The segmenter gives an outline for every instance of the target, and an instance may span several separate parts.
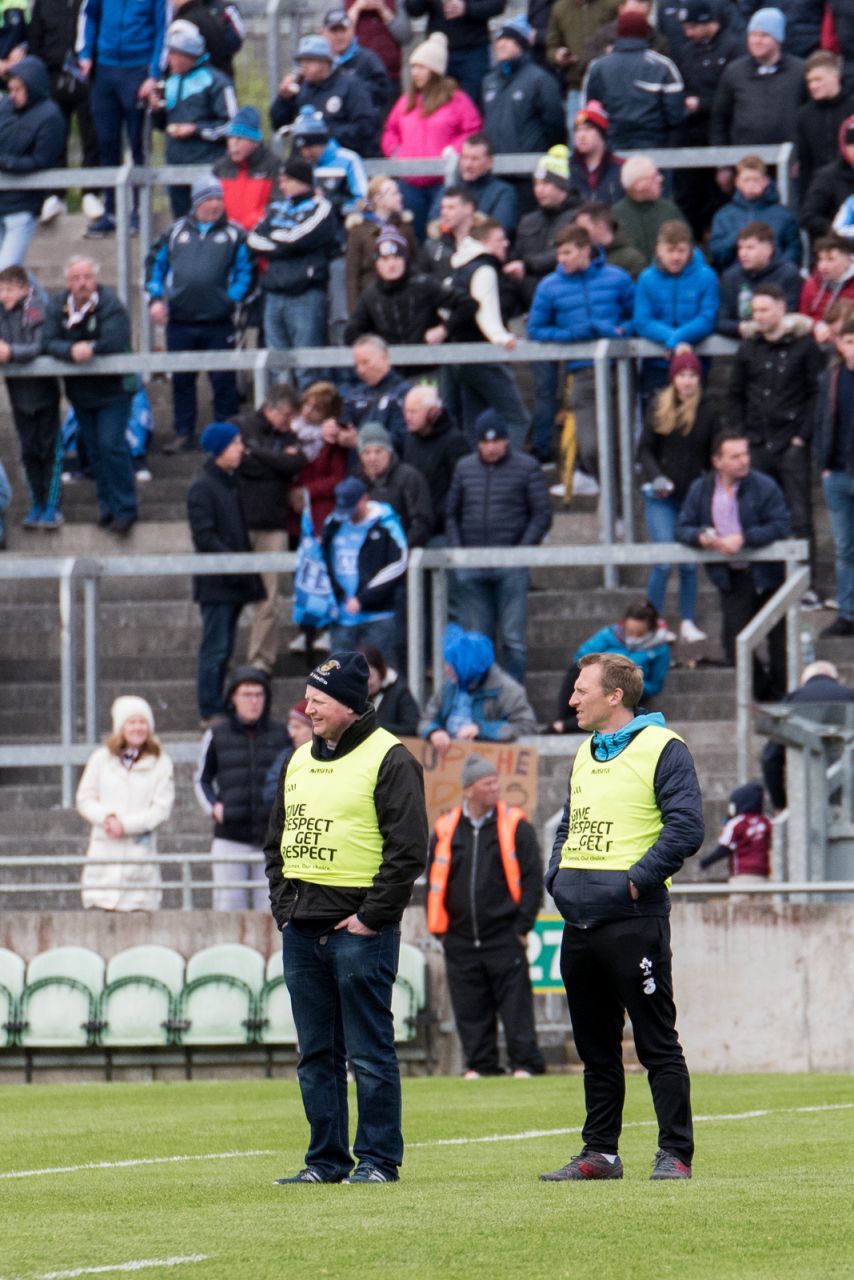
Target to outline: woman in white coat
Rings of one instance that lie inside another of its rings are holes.
[[[92,827],[87,856],[93,860],[83,868],[82,901],[84,908],[125,911],[159,909],[162,897],[160,871],[154,860],[149,864],[125,862],[129,857],[156,857],[156,829],[169,818],[174,802],[173,764],[154,734],[154,718],[149,704],[138,696],[120,696],[111,708],[113,732],[104,745],[94,752],[86,766],[77,791],[77,810]]]

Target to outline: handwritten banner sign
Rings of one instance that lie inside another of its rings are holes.
[[[536,749],[511,743],[453,741],[442,757],[428,741],[415,738],[403,738],[402,742],[423,766],[428,819],[432,827],[437,817],[461,803],[461,772],[466,757],[473,752],[494,763],[498,773],[500,798],[507,803],[523,808],[533,822],[537,804],[538,755]]]

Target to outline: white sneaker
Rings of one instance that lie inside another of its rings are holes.
[[[824,600],[824,608],[838,611],[839,607],[838,599],[834,598],[828,598]]]
[[[140,469],[135,471],[135,478],[137,482],[142,483],[150,482],[152,479],[152,473],[146,466]]]
[[[98,196],[93,193],[88,193],[83,196],[82,205],[82,210],[88,222],[92,222],[96,221],[103,217],[105,212],[105,207],[103,202]]]
[[[463,1075],[463,1080],[470,1081],[481,1079],[481,1074],[477,1071],[469,1068]]]
[[[676,642],[678,637],[672,630],[665,626],[659,626],[656,634],[656,638],[659,642],[668,644]]]
[[[680,639],[685,642],[691,644],[700,642],[707,639],[706,633],[699,629],[692,620],[682,620],[680,627]]]
[[[312,648],[317,652],[331,652],[331,639],[328,631],[323,631],[315,637]]]
[[[40,212],[39,222],[43,225],[50,223],[58,217],[67,213],[67,206],[64,200],[53,193],[45,199]]]
[[[532,1078],[532,1073],[525,1069],[515,1069],[512,1074],[514,1079],[528,1079]]]
[[[291,653],[305,653],[307,650],[307,638],[303,631],[288,644],[288,651]]]
[[[594,478],[579,470],[575,470],[573,480],[573,494],[579,496],[598,496],[600,489],[598,482]]]
[[[549,487],[549,492],[551,496],[558,498],[563,498],[566,492],[564,483],[560,483]]]

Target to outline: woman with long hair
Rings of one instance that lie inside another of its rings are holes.
[[[410,261],[414,261],[418,247],[413,228],[413,214],[408,210],[404,210],[402,192],[396,180],[384,175],[376,175],[368,181],[366,201],[363,209],[348,216],[346,220],[347,237],[345,257],[349,313],[353,312],[364,289],[375,280],[375,254],[377,241],[383,229],[390,226],[397,229],[407,242]]]
[[[718,425],[710,401],[703,395],[700,360],[691,350],[677,350],[670,362],[668,386],[659,391],[650,404],[636,454],[644,480],[643,491],[648,538],[652,542],[674,542],[678,512],[692,482],[708,469],[711,442]],[[697,574],[695,565],[681,564],[679,568],[679,610],[681,619],[679,638],[689,644],[701,641],[707,637],[696,625]],[[647,597],[662,615],[671,564],[653,566],[647,585]]]
[[[116,699],[111,709],[112,733],[91,756],[83,772],[76,795],[77,812],[92,826],[86,857],[93,860],[82,869],[82,905],[86,908],[120,911],[158,910],[162,897],[160,872],[156,862],[156,829],[169,819],[174,802],[173,763],[154,734],[154,720],[150,705],[143,698],[126,694]],[[151,857],[150,863],[129,863],[127,858]]]
[[[391,110],[383,130],[381,148],[385,156],[399,158],[439,158],[449,146],[459,153],[464,138],[482,128],[482,116],[473,102],[446,73],[448,61],[448,44],[446,35],[436,31],[410,54],[410,85]],[[438,176],[414,176],[401,182],[405,207],[413,213],[416,236],[423,241],[435,188],[443,179]]]

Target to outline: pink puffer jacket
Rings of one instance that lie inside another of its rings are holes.
[[[406,94],[400,97],[388,116],[382,135],[381,147],[384,155],[403,159],[414,158],[438,158],[449,144],[458,152],[465,137],[482,129],[482,118],[476,106],[464,92],[458,89],[448,103],[427,117],[420,112],[420,97],[412,110],[408,112]],[[442,179],[438,177],[407,177],[406,182],[419,186],[441,185]]]

